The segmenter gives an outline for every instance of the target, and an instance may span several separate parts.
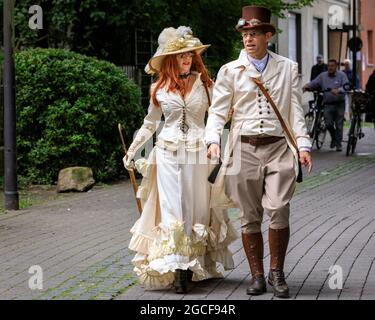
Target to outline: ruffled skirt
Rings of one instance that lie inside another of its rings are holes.
[[[160,289],[170,287],[174,280],[176,269],[191,270],[193,274],[193,281],[199,281],[211,278],[219,278],[223,275],[216,270],[216,263],[220,262],[226,270],[233,268],[234,264],[228,245],[235,240],[237,236],[224,208],[211,208],[211,187],[207,180],[211,167],[207,163],[205,150],[189,151],[183,148],[173,151],[155,147],[147,161],[137,161],[137,167],[144,177],[138,193],[143,203],[143,212],[131,230],[133,235],[129,247],[136,252],[133,263],[141,285],[148,289]]]

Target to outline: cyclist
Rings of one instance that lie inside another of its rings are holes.
[[[323,100],[324,104],[324,112],[325,122],[332,139],[330,146],[332,149],[336,147],[336,151],[341,152],[342,150],[343,129],[345,106],[345,91],[344,86],[349,83],[347,76],[344,72],[337,70],[338,64],[335,59],[330,59],[328,62],[328,71],[322,73],[312,81],[303,87],[303,91],[315,90],[320,87],[324,92]]]
[[[324,63],[323,55],[319,54],[316,58],[316,64],[312,66],[311,71],[310,81],[312,81],[318,77],[321,73],[327,71],[327,64]],[[309,102],[311,108],[311,104],[318,99],[318,94],[316,93],[314,93],[314,100]]]
[[[323,72],[327,71],[327,65],[324,63],[323,56],[319,54],[316,58],[316,62],[318,62],[311,68],[311,72],[310,81],[312,81],[313,80]]]

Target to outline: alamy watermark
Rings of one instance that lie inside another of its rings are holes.
[[[343,8],[337,5],[331,5],[328,10],[328,25],[330,29],[342,29],[344,21],[344,12]]]
[[[28,285],[30,290],[42,290],[43,288],[43,270],[41,266],[37,265],[34,265],[29,268],[28,273],[33,275],[29,278]]]
[[[330,289],[333,290],[342,290],[343,286],[343,270],[341,266],[337,265],[331,265],[329,269],[329,273],[330,275],[328,283]]]
[[[39,29],[43,29],[43,10],[41,6],[37,5],[31,5],[29,9],[29,14],[33,14],[29,19],[28,25],[30,29],[34,30]]]

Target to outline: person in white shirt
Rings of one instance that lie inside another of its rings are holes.
[[[238,59],[223,66],[218,73],[213,92],[213,98],[206,127],[205,140],[208,147],[208,158],[220,158],[220,141],[227,115],[232,108],[231,135],[225,149],[223,162],[215,183],[215,189],[224,188],[228,199],[241,210],[242,242],[248,259],[252,277],[246,294],[257,295],[266,292],[266,284],[263,267],[263,240],[261,230],[264,209],[270,215],[269,235],[270,265],[268,281],[273,287],[274,295],[278,297],[289,297],[289,289],[285,281],[283,267],[290,234],[289,225],[290,201],[294,193],[298,168],[298,160],[311,171],[312,161],[310,154],[311,142],[306,127],[303,110],[301,103],[297,63],[267,50],[268,43],[275,32],[275,27],[270,23],[271,13],[267,8],[255,6],[245,6],[242,11],[242,17],[235,28],[242,34],[244,47]],[[286,124],[290,129],[294,143],[287,137],[276,114],[265,96],[252,78],[260,80],[278,108]],[[298,145],[298,151],[292,145]]]
[[[156,131],[164,114],[164,125],[158,135],[156,145],[150,154],[146,167],[142,166],[145,162],[140,159],[134,164],[144,176],[138,194],[141,199],[143,208],[142,214],[131,230],[132,234],[129,249],[136,251],[136,255],[132,261],[141,284],[147,289],[169,288],[173,283],[176,293],[186,293],[189,275],[195,281],[223,276],[216,269],[216,262],[221,262],[226,270],[234,267],[232,255],[227,246],[236,238],[236,233],[227,216],[225,210],[212,210],[210,206],[211,188],[207,179],[211,169],[206,156],[206,147],[203,140],[205,127],[204,119],[210,103],[213,82],[210,78],[200,55],[210,45],[203,45],[198,38],[194,37],[190,28],[182,26],[177,29],[168,27],[162,31],[158,39],[159,45],[157,51],[146,67],[146,72],[157,74],[157,80],[152,86],[150,92],[151,97],[147,115],[141,128],[137,133],[123,160],[126,168],[131,170],[135,155]]]

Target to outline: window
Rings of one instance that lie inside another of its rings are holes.
[[[373,36],[373,32],[372,30],[368,30],[367,33],[367,39],[368,57],[368,64],[372,65],[375,63],[374,58],[374,49]]]
[[[301,18],[300,14],[293,13],[289,13],[289,58],[299,64],[299,71],[301,74]]]
[[[315,64],[315,60],[316,58],[319,54],[323,54],[323,23],[322,19],[314,18],[313,21],[313,64]]]

